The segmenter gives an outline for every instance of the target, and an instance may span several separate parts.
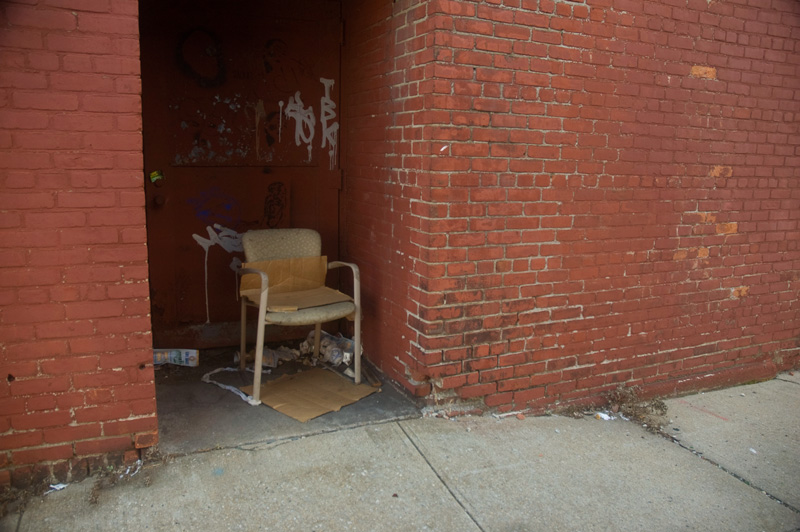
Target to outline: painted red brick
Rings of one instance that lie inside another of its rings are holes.
[[[75,450],[75,454],[80,455],[92,455],[109,453],[117,451],[127,451],[131,449],[132,445],[130,436],[125,436],[121,437],[109,438],[79,441],[74,444]]]
[[[798,6],[784,6],[795,15],[790,23],[764,9],[714,14],[719,6],[695,1],[680,10],[633,0],[586,5],[542,1],[525,7],[493,6],[451,2],[427,9],[431,26],[457,30],[433,33],[438,52],[422,83],[406,68],[420,50],[406,47],[402,57],[376,59],[369,74],[344,64],[351,81],[350,144],[346,146],[347,226],[371,232],[369,255],[354,246],[347,251],[359,260],[399,253],[414,259],[413,276],[405,275],[399,264],[379,262],[383,276],[414,284],[417,309],[401,321],[408,326],[386,343],[387,333],[377,333],[379,365],[422,395],[428,390],[411,382],[442,374],[442,359],[462,362],[461,374],[450,374],[439,383],[464,398],[482,397],[491,407],[532,407],[563,400],[593,400],[618,383],[658,387],[681,380],[688,391],[717,381],[691,377],[725,372],[730,364],[740,376],[758,366],[752,355],[726,347],[728,339],[766,354],[785,368],[797,364],[797,344],[775,345],[776,333],[787,339],[800,337],[800,309],[796,303],[797,279],[773,283],[771,274],[800,267],[798,249],[785,232],[797,235],[800,198],[797,169],[796,140],[757,132],[774,128],[798,131],[789,114],[774,114],[758,105],[796,111],[791,91],[772,91],[798,76],[798,51],[773,50],[764,32],[797,32]],[[350,45],[354,58],[378,45],[359,38],[359,31],[379,28],[387,43],[400,45],[431,30],[404,14],[419,11],[424,3],[406,0],[370,17],[348,12]],[[387,200],[412,199],[408,212],[392,213],[390,221],[376,216],[357,201],[362,191],[373,191],[377,182]],[[387,153],[404,153],[401,138],[434,143],[417,159],[384,157],[382,165],[360,155],[383,142]],[[499,339],[523,338],[525,351],[509,351],[498,366],[514,368],[510,376],[496,370],[498,362],[484,357]],[[703,31],[724,24],[726,29],[749,34],[755,47],[721,43]],[[418,90],[437,94],[411,109],[388,97]],[[385,116],[360,112],[357,101],[366,93],[383,100]],[[402,126],[394,136],[390,127],[382,138],[360,134],[385,117]],[[394,186],[409,164],[429,172],[414,186]],[[391,237],[391,229],[412,226],[412,246]],[[369,287],[390,309],[394,295],[377,283]],[[707,105],[717,105],[728,119],[710,124]],[[466,380],[476,370],[490,386]],[[390,74],[392,82],[382,86],[376,73]],[[731,303],[758,298],[751,308]],[[788,305],[781,314],[774,303],[779,300]],[[376,323],[392,323],[390,311]],[[770,64],[741,60],[745,54]],[[471,79],[464,66],[477,66]],[[510,304],[521,296],[531,304]],[[512,271],[502,261],[515,260]],[[478,335],[473,320],[482,319]]]
[[[98,372],[106,359],[124,360],[129,352],[138,360],[149,347],[150,330],[147,306],[126,306],[123,300],[148,299],[147,276],[136,275],[136,284],[126,284],[121,272],[147,271],[144,231],[130,231],[121,237],[121,226],[143,229],[142,162],[137,3],[130,0],[115,1],[101,0],[66,0],[55,2],[10,3],[4,11],[3,70],[9,97],[0,101],[0,136],[1,242],[0,266],[3,308],[0,314],[0,334],[10,396],[0,422],[4,448],[13,450],[0,466],[1,482],[29,483],[40,476],[76,474],[71,461],[112,451],[134,450],[134,432],[119,432],[120,439],[103,440],[100,423],[72,424],[80,419],[127,419],[133,407],[141,416],[155,416],[155,404],[145,396],[130,393],[130,373]],[[85,408],[104,398],[79,392],[84,386],[88,390],[105,390],[108,407]],[[152,373],[142,372],[135,380],[153,396]],[[98,380],[92,383],[72,380],[79,375],[94,375]],[[125,317],[125,328],[105,323]],[[28,364],[38,365],[38,372],[25,370]],[[114,395],[117,385],[126,391]]]
[[[589,404],[618,384],[641,385],[646,394],[675,393],[766,377],[797,364],[800,332],[799,277],[786,274],[800,270],[797,103],[790,88],[800,76],[798,50],[786,45],[798,31],[800,8],[792,1],[764,7],[692,1],[681,6],[641,1],[488,3],[361,0],[342,4],[346,30],[342,70],[343,169],[342,254],[361,265],[365,299],[365,344],[374,363],[416,395],[477,400],[497,409],[542,409],[558,401]],[[130,423],[139,419],[154,420],[151,369],[139,370],[150,341],[141,157],[137,3],[132,0],[33,0],[8,7],[2,60],[10,97],[0,103],[2,173],[0,335],[10,364],[40,359],[47,371],[10,382],[19,415],[70,412],[119,432],[109,440],[90,434],[75,444],[76,460],[92,461],[97,453],[125,454],[157,441],[156,427]],[[58,441],[31,440],[14,451],[24,460],[62,456]],[[40,476],[39,466],[17,466],[13,453],[0,468],[0,483]],[[15,429],[12,413],[8,438],[58,427]],[[60,373],[71,357],[87,372]],[[40,398],[52,393],[56,407]]]
[[[33,464],[41,462],[47,462],[67,459],[73,456],[73,451],[72,444],[61,445],[16,451],[11,453],[11,463],[15,465]]]

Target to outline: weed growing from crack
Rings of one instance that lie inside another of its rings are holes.
[[[620,386],[613,390],[607,393],[606,397],[611,411],[615,413],[619,413],[626,417],[642,424],[648,431],[656,433],[660,432],[666,420],[667,406],[661,399],[652,399],[648,401],[640,401],[638,394],[638,387],[628,387]]]

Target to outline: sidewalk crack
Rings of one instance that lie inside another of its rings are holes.
[[[486,532],[473,514],[463,503],[428,459],[403,425],[398,422],[398,426],[406,436],[418,453],[426,463],[439,480],[442,485],[446,488],[452,497],[459,505],[478,528],[482,532]]]
[[[741,482],[754,489],[759,491],[771,499],[794,512],[800,515],[800,510],[792,505],[773,495],[766,490],[755,484],[749,480],[733,471],[727,468],[721,464],[707,457],[702,453],[688,446],[670,434],[660,432],[661,435],[686,450],[703,460],[713,465]]]
[[[779,380],[783,382],[792,383],[790,384],[800,385],[800,382],[794,381],[796,380],[791,380],[782,378],[779,376],[775,377],[775,380]]]

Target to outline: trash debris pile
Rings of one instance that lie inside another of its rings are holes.
[[[277,368],[280,363],[287,361],[299,360],[301,354],[299,350],[290,348],[285,346],[281,346],[276,349],[272,349],[265,347],[263,350],[262,363],[262,367],[273,368]],[[237,350],[234,356],[234,363],[239,363],[239,354]],[[253,350],[248,352],[248,358],[254,359],[255,355]]]
[[[310,330],[305,340],[299,344],[299,348],[295,349],[285,346],[281,346],[276,349],[263,348],[262,364],[264,368],[276,368],[284,362],[297,361],[307,366],[319,366],[327,364],[334,367],[350,366],[353,360],[355,348],[354,341],[339,334],[333,335],[321,330],[319,355],[314,356],[314,330]],[[255,356],[254,350],[249,350],[247,354],[247,360],[254,360]],[[234,357],[234,363],[238,363],[240,355],[237,351]]]
[[[353,340],[343,337],[340,333],[335,336],[321,330],[319,358],[335,367],[342,365],[349,366],[352,362],[355,350],[355,345]],[[300,345],[299,352],[304,355],[309,355],[313,353],[314,349],[314,332],[312,329],[308,334],[306,339]]]
[[[194,367],[198,366],[199,358],[199,351],[195,349],[154,349],[153,354],[153,362],[155,366],[166,364],[170,364],[177,365]]]
[[[297,348],[282,346],[275,349],[264,347],[263,351],[261,373],[270,373],[284,363],[295,362],[302,365],[312,367],[327,367],[352,379],[356,376],[351,366],[354,360],[355,346],[354,341],[339,334],[333,335],[321,330],[319,353],[314,355],[314,347],[315,331],[311,330]],[[224,373],[239,373],[240,354],[237,350],[234,355],[234,367],[218,368],[203,375],[202,381],[230,391],[252,405],[261,404],[239,387],[219,382],[212,377],[217,374]],[[255,350],[251,349],[245,355],[248,366],[246,371],[253,373],[254,369]],[[362,365],[362,372],[373,387],[379,387],[381,382]]]

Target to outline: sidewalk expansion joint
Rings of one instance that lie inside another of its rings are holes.
[[[462,502],[459,498],[425,455],[411,436],[402,424],[398,423],[396,424],[402,431],[421,457],[427,464],[430,469],[439,480],[442,485],[447,489],[451,496],[473,522],[481,532],[486,532],[479,522],[466,506]]]
[[[751,481],[713,460],[708,458],[702,453],[686,445],[672,435],[660,432],[661,435],[686,450],[703,460],[725,472],[741,482],[754,489],[759,491],[770,499],[800,515],[800,510],[792,505],[773,495],[764,489],[752,483]]]

